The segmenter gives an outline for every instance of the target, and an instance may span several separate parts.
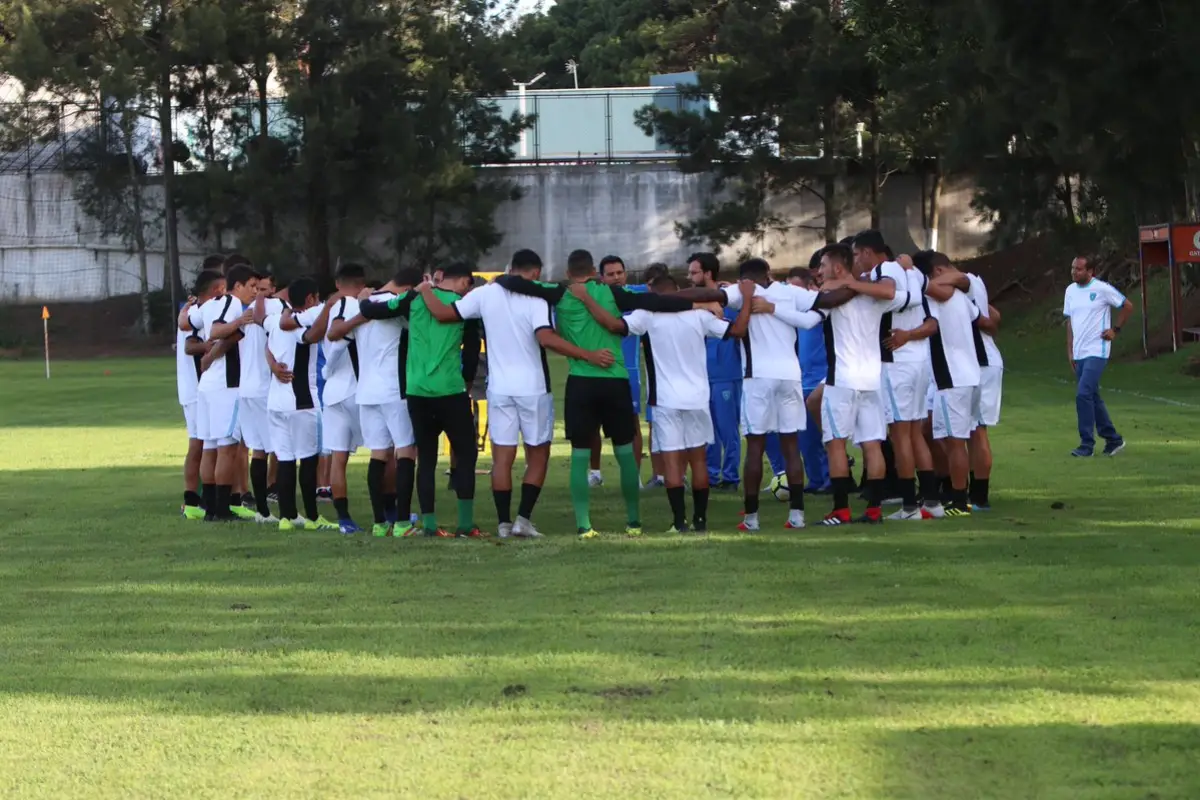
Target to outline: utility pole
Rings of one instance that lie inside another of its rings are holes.
[[[547,75],[543,72],[526,82],[513,82],[518,89],[519,107],[519,112],[523,118],[527,116],[527,88],[534,85]],[[520,135],[519,152],[519,158],[528,158],[528,128],[523,128]]]

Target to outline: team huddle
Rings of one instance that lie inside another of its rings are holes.
[[[693,286],[685,289],[665,270],[653,270],[642,288],[612,278],[613,256],[596,265],[588,251],[571,253],[564,284],[541,283],[542,261],[530,250],[516,252],[506,274],[482,286],[465,263],[427,274],[406,267],[384,286],[369,286],[364,268],[350,263],[338,269],[335,293],[323,300],[315,280],[300,277],[283,289],[241,257],[208,260],[178,321],[177,376],[190,442],[185,471],[184,516],[218,523],[245,519],[293,530],[363,531],[350,513],[346,473],[348,461],[361,447],[371,452],[367,480],[375,536],[485,537],[475,516],[477,429],[472,393],[486,340],[487,433],[493,448],[491,483],[501,538],[541,538],[533,518],[548,469],[556,415],[546,351],[566,356],[570,366],[563,401],[576,532],[583,540],[598,537],[590,516],[591,493],[601,482],[594,456],[601,436],[610,440],[619,469],[628,536],[642,535],[641,429],[638,345],[644,359],[654,485],[665,486],[673,520],[669,533],[707,532],[711,478],[723,485],[721,443],[736,472],[730,428],[745,439],[743,531],[759,531],[765,455],[781,466],[772,484],[789,505],[786,529],[805,528],[805,486],[831,491],[834,504],[823,525],[851,524],[851,496],[858,492],[847,445],[862,448],[866,510],[857,522],[882,523],[890,472],[901,507],[889,520],[926,520],[987,509],[991,462],[987,431],[999,422],[1002,368],[993,335],[1000,320],[979,277],[959,272],[943,254],[927,251],[895,259],[878,233],[869,231],[815,253],[809,271],[797,269],[787,282],[773,281],[768,263],[756,258],[740,264],[736,283],[722,283],[717,257],[700,253],[689,260]],[[456,524],[440,526],[435,504],[440,438],[450,443]],[[805,379],[801,343],[810,331],[824,346],[824,380]],[[714,353],[727,373],[737,359],[738,390],[714,389]],[[326,521],[317,510],[323,474],[339,521]],[[515,460],[523,444],[526,465],[513,515]],[[818,428],[824,448],[813,455],[811,441]],[[740,420],[727,420],[735,394]],[[686,511],[689,470],[692,512]]]

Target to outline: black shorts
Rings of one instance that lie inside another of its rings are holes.
[[[625,378],[600,378],[569,376],[566,385],[564,406],[566,435],[575,449],[589,449],[595,437],[602,429],[606,438],[610,439],[616,447],[633,443],[635,436],[635,417],[632,411],[632,395],[629,380]]]
[[[407,405],[416,440],[421,441],[422,434],[436,436],[445,433],[452,441],[459,437],[473,436],[475,425],[471,400],[466,393],[441,397],[426,397],[408,396]]]

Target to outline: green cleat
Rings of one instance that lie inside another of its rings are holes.
[[[250,521],[257,521],[257,514],[252,510],[240,505],[230,507],[231,514],[241,520]]]
[[[386,523],[375,524],[372,529],[372,535],[376,538],[385,538],[389,536],[392,529],[390,524]]]
[[[184,519],[192,521],[203,521],[206,513],[203,509],[197,506],[184,506],[182,509],[182,515]]]
[[[391,531],[394,538],[411,538],[418,535],[419,531],[412,523],[396,523]]]
[[[639,523],[632,523],[626,527],[626,536],[632,538],[641,538],[643,535],[643,531]]]
[[[580,529],[578,532],[578,538],[581,540],[591,540],[600,538],[600,534],[593,529]]]

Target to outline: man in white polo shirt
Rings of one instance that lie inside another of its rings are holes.
[[[1072,264],[1072,283],[1065,292],[1064,315],[1067,319],[1067,344],[1068,356],[1077,379],[1076,407],[1081,445],[1070,454],[1080,458],[1091,457],[1094,452],[1096,431],[1105,441],[1104,455],[1113,456],[1125,448],[1125,442],[1114,426],[1099,392],[1100,379],[1108,363],[1112,343],[1128,321],[1133,311],[1133,304],[1113,286],[1094,277],[1094,263],[1086,257],[1078,257]],[[1116,324],[1112,322],[1112,309],[1118,309]]]

